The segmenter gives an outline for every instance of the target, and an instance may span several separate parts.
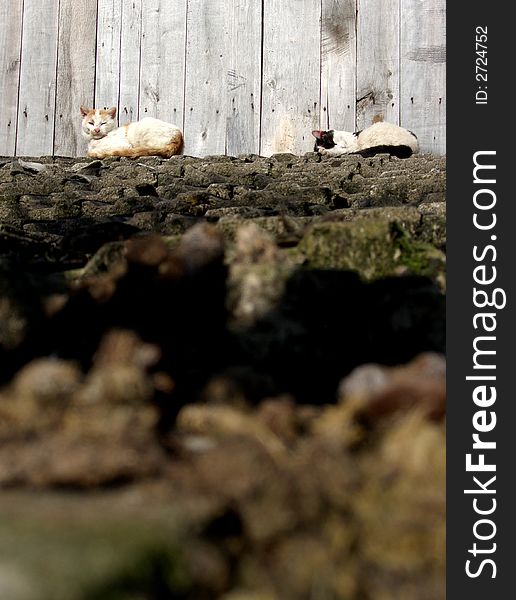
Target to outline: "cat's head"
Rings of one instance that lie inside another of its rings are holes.
[[[116,109],[115,107],[107,109],[88,109],[81,105],[80,110],[83,117],[82,124],[82,134],[89,140],[95,139],[96,140],[104,137],[117,126],[115,118],[116,114]]]
[[[315,130],[311,133],[316,139],[314,151],[324,154],[326,150],[333,150],[334,153],[340,153],[344,154],[356,151],[357,147],[357,135],[351,132],[332,130],[325,131],[319,130]]]

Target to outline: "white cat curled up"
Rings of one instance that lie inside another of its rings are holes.
[[[150,117],[146,117],[136,122],[132,122],[118,128],[115,120],[116,108],[104,109],[89,109],[81,106],[80,110],[83,117],[82,124],[82,134],[88,141],[88,157],[101,159],[111,156],[123,156],[131,158],[136,158],[144,156],[159,156],[168,158],[181,152],[183,144],[183,138],[181,130],[176,126],[161,120]]]

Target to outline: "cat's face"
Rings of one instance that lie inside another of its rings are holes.
[[[315,130],[311,133],[316,139],[314,151],[324,154],[329,150],[332,150],[332,154],[342,153],[343,154],[354,152],[357,146],[357,134],[351,132],[331,130],[327,131]]]
[[[117,126],[115,120],[116,112],[116,108],[105,109],[89,109],[81,106],[80,110],[83,117],[82,124],[82,131],[84,136],[89,140],[94,139],[96,140],[104,137]]]

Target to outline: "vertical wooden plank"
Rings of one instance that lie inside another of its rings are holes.
[[[122,10],[122,0],[98,0],[96,73],[95,94],[95,106],[100,108],[118,106],[119,98],[120,54]]]
[[[22,28],[22,18],[23,0],[0,2],[0,131],[0,155],[11,156],[15,153],[19,82]]]
[[[415,132],[419,139],[421,151],[442,154],[446,153],[446,95],[446,4],[445,0],[433,0],[429,3],[418,0],[402,0],[401,61],[401,124]]]
[[[377,119],[399,124],[399,48],[400,26],[399,18],[400,0],[358,0],[357,43],[357,128],[361,129],[370,125]]]
[[[320,79],[321,0],[305,0],[301,2],[292,0],[264,0],[264,41],[261,151],[264,155],[280,152],[289,152],[300,154],[313,149],[311,130],[319,125]]]
[[[170,9],[170,2],[166,0],[146,0],[142,16],[139,117],[152,116],[173,123],[182,128],[184,113],[184,91],[186,28],[186,8],[187,0],[173,0],[173,10]]]
[[[77,11],[77,0],[60,0],[56,111],[54,143],[54,154],[64,156],[78,156],[85,153],[87,145],[81,134],[81,116],[79,110],[81,105],[92,107],[94,100],[97,0],[81,0],[81,10]]]
[[[225,5],[227,0],[188,0],[187,15],[186,76],[185,89],[185,117],[184,128],[185,144],[184,153],[196,156],[202,156],[210,154],[224,154],[226,149],[225,139],[226,133],[226,93],[224,83],[226,70],[227,26],[225,16]]]
[[[142,14],[142,0],[127,0],[122,3],[122,21],[120,47],[120,79],[118,111],[120,124],[124,124],[131,121],[138,120],[139,106],[139,85],[140,63],[141,26]]]
[[[322,62],[321,89],[321,128],[326,129],[335,129],[349,131],[354,131],[356,120],[356,19],[357,0],[322,0],[322,38],[321,42]]]
[[[31,155],[35,156],[53,153],[54,121],[56,94],[56,76],[58,25],[58,3],[53,0],[24,0],[23,30],[18,117],[18,135],[16,149],[17,155]]]
[[[260,106],[261,84],[262,28],[262,2],[255,0],[234,0],[226,2],[227,19],[229,27],[229,43],[227,79],[227,116],[226,149],[227,154],[234,155],[249,153],[260,153]]]

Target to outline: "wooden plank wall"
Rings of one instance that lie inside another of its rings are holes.
[[[226,0],[188,0],[187,7],[186,75],[185,82],[185,108],[184,123],[185,153],[195,155],[223,154],[225,150],[226,116],[226,49],[228,45],[228,31],[225,13]]]
[[[259,0],[243,0],[239,2],[226,2],[226,17],[229,29],[228,34],[229,47],[227,51],[226,98],[226,153],[232,155],[260,152],[262,65],[262,6]]]
[[[23,7],[22,45],[18,107],[16,153],[22,155],[35,155],[52,154],[53,150],[58,38],[58,3],[53,0],[24,0]]]
[[[23,22],[23,0],[0,0],[0,7],[0,133],[0,154],[10,156],[15,154],[17,127],[18,101],[21,55],[22,26]]]
[[[446,44],[445,31],[442,25],[445,21],[446,7],[446,0],[435,0],[428,2],[409,0],[401,0],[401,56],[400,119],[405,127],[417,133],[422,148],[428,152],[441,154],[445,152],[446,124]],[[423,27],[418,25],[424,23]]]
[[[140,70],[139,83],[139,118],[149,116],[169,120],[178,125],[183,127],[186,27],[186,16],[187,0],[173,0],[173,10],[170,10],[170,0],[144,0],[142,13]]]
[[[357,44],[356,29],[357,7],[356,0],[322,0],[321,40],[321,127],[325,129],[334,128],[345,130],[356,130],[356,104],[357,82],[356,78]]]
[[[184,129],[186,154],[196,155],[291,152],[303,153],[313,148],[312,128],[357,130],[381,119],[401,124],[418,134],[423,152],[445,154],[446,92],[445,0],[211,0],[81,0],[81,10],[77,12],[75,0],[0,0],[0,155],[83,155],[87,147],[80,134],[79,105],[117,106],[120,124],[150,115],[173,122]]]
[[[357,99],[356,103],[357,117],[357,126],[359,130],[369,125],[375,120],[382,120],[399,124],[399,89],[400,77],[399,20],[400,0],[358,0],[357,23]]]
[[[77,0],[60,0],[57,79],[56,109],[54,139],[54,153],[63,156],[76,156],[85,153],[86,145],[81,136],[81,123],[77,116],[77,108],[82,104],[89,106],[94,104],[96,41],[96,29],[90,25],[96,22],[97,8],[97,0],[81,0],[81,19],[76,19],[77,5]]]
[[[321,4],[320,0],[305,0],[301,2],[286,2],[282,0],[264,0],[264,42],[261,149],[264,155],[280,152],[304,153],[313,147],[312,130],[319,127],[319,115],[321,58],[320,45],[320,24]]]

